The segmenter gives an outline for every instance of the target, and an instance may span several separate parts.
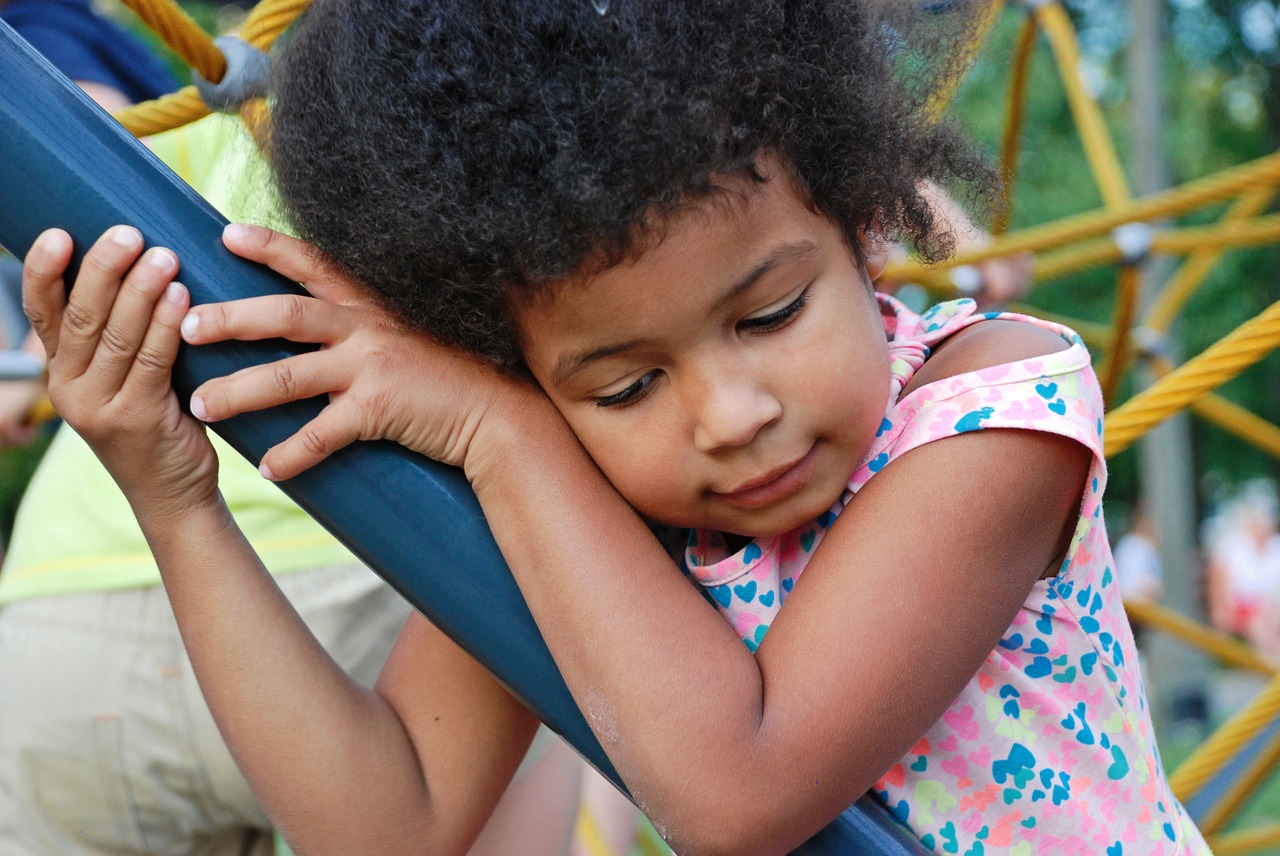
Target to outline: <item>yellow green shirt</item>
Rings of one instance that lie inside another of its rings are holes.
[[[160,583],[160,575],[126,499],[84,441],[66,426],[59,428],[20,505],[11,542],[0,575],[0,604],[26,598],[65,593],[152,586]],[[220,488],[233,515],[269,569],[277,574],[354,560],[348,551],[221,439],[211,434],[220,462]],[[218,116],[151,138],[152,150],[219,209],[241,218],[262,220],[270,216],[272,200],[261,198],[265,166],[235,120]]]

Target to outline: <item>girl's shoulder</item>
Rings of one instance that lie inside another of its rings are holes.
[[[1030,323],[1022,317],[978,317],[984,323],[969,323],[934,345],[928,358],[903,389],[904,396],[922,386],[948,378],[997,366],[1033,359],[1068,350],[1073,346],[1058,333],[1040,324]]]
[[[1101,465],[1103,400],[1087,349],[1075,332],[1061,325],[1017,313],[979,313],[971,299],[939,304],[918,315],[891,298],[881,297],[891,364],[891,402],[871,455],[876,466],[855,474],[854,489],[890,460],[927,443],[968,432],[991,428],[1035,430],[1065,436],[1087,447]]]

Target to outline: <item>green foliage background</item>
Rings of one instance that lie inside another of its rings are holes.
[[[1168,4],[1169,35],[1162,80],[1139,83],[1159,88],[1167,106],[1166,151],[1175,183],[1182,183],[1273,152],[1280,137],[1280,100],[1275,94],[1277,50],[1255,50],[1258,36],[1246,41],[1242,21],[1247,7],[1263,7],[1275,26],[1275,5],[1259,1],[1214,3],[1182,0]],[[1013,193],[1011,229],[1043,223],[1101,206],[1050,50],[1042,38],[1033,61],[1021,151]],[[1280,254],[1275,247],[1229,253],[1188,304],[1173,336],[1184,358],[1194,355],[1280,298]],[[1081,0],[1068,5],[1079,32],[1084,61],[1082,77],[1099,99],[1119,154],[1128,163],[1130,83],[1124,79],[1124,52],[1130,30],[1126,4],[1118,0]],[[995,158],[1004,124],[1014,40],[1025,11],[1017,7],[1007,10],[965,84],[951,112]],[[1193,433],[1202,504],[1210,507],[1227,486],[1258,476],[1280,477],[1275,459],[1196,417]],[[1097,268],[1037,285],[1026,301],[1029,305],[1074,318],[1107,324],[1113,311],[1117,272],[1114,268]],[[1221,394],[1273,423],[1280,421],[1280,355],[1273,354],[1220,389]],[[1126,451],[1111,462],[1109,502],[1121,515],[1137,496],[1136,455]],[[1182,218],[1187,225],[1215,221],[1224,206],[1215,206]],[[1122,397],[1133,393],[1132,378]]]

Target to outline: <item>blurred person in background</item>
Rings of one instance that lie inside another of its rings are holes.
[[[1114,549],[1114,558],[1117,580],[1124,600],[1159,601],[1163,594],[1163,578],[1162,563],[1156,544],[1156,536],[1154,526],[1144,504],[1140,501],[1134,506],[1131,527],[1117,542]]]
[[[1244,485],[1211,526],[1208,543],[1208,596],[1211,620],[1220,630],[1240,636],[1251,643],[1268,659],[1280,664],[1280,534],[1277,530],[1280,514],[1274,485],[1266,480],[1255,480]]]

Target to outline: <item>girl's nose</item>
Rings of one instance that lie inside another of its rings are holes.
[[[781,401],[762,385],[743,378],[729,380],[721,378],[718,382],[706,384],[698,402],[694,425],[694,444],[699,451],[712,452],[722,448],[738,447],[746,445],[753,441],[762,429],[778,420],[782,413]]]

